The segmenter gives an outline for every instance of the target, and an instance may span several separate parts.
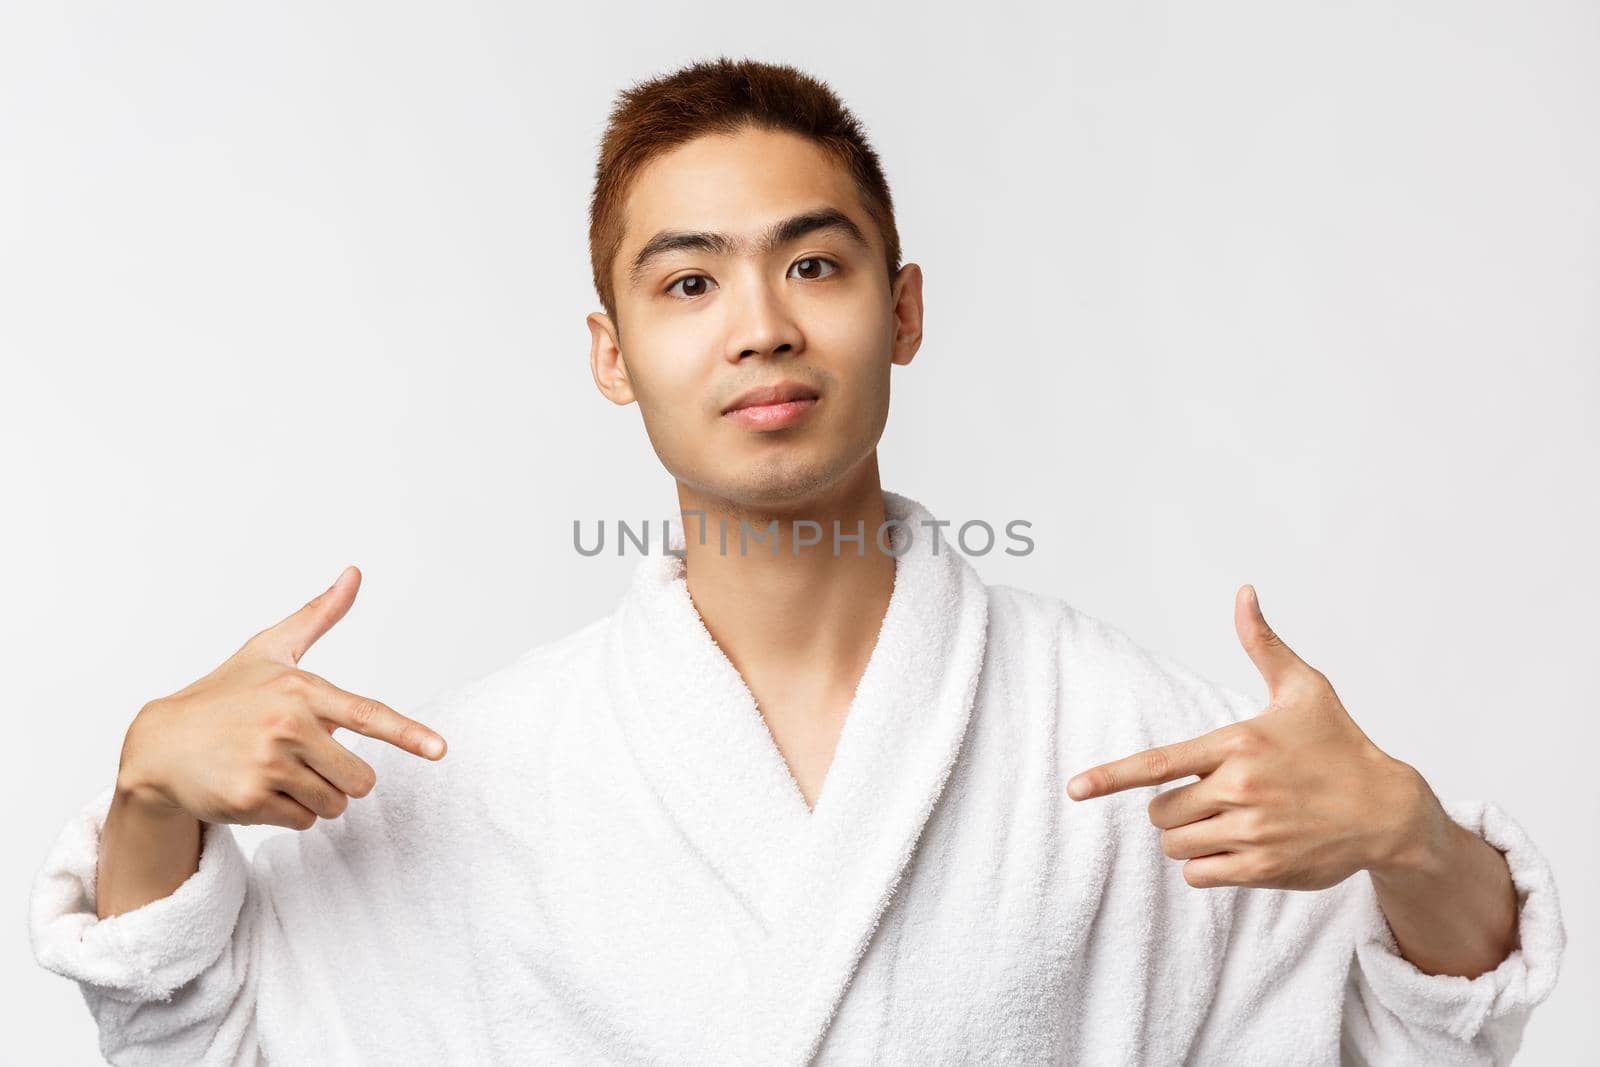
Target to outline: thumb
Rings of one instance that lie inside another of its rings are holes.
[[[353,602],[361,580],[361,571],[352,565],[345,568],[331,586],[288,617],[258,634],[255,642],[271,656],[296,665],[312,644],[344,617]]]
[[[1287,687],[1298,673],[1311,669],[1269,626],[1263,616],[1253,585],[1246,584],[1236,593],[1235,616],[1236,630],[1241,644],[1267,684],[1270,695],[1274,698]]]

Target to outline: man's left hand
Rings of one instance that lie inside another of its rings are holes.
[[[1338,884],[1360,869],[1396,869],[1441,846],[1450,833],[1449,817],[1417,770],[1385,754],[1358,727],[1323,674],[1301,659],[1268,627],[1250,584],[1236,593],[1235,623],[1240,642],[1268,685],[1269,705],[1256,715],[1192,739],[1152,748],[1084,771],[1069,782],[1069,795],[1078,801],[1197,774],[1201,780],[1157,794],[1149,804],[1149,819],[1162,830],[1161,845],[1167,857],[1184,861],[1185,882],[1196,888],[1224,886],[1317,890]]]

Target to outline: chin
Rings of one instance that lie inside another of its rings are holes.
[[[753,462],[739,470],[722,469],[709,478],[679,478],[705,495],[725,501],[736,510],[760,511],[802,508],[809,503],[826,498],[837,486],[837,480],[825,466],[791,457],[770,456]]]

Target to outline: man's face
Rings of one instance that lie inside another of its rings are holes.
[[[670,474],[697,492],[739,505],[782,507],[824,500],[872,459],[887,418],[892,363],[909,363],[921,340],[921,277],[914,263],[904,266],[890,285],[881,235],[861,204],[849,174],[807,139],[792,134],[749,129],[732,135],[703,136],[657,158],[637,177],[625,204],[626,233],[612,269],[618,323],[598,312],[590,316],[593,374],[603,393],[620,405],[637,400],[652,446]],[[748,389],[795,384],[813,397],[782,406],[728,410]]]

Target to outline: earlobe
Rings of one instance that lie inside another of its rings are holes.
[[[633,402],[634,396],[628,377],[626,365],[618,343],[614,326],[609,317],[602,312],[593,312],[585,319],[591,333],[591,372],[598,388],[605,397],[620,406]]]
[[[894,341],[894,357],[889,361],[904,366],[911,362],[922,345],[922,333],[916,333],[909,336],[895,336]]]

